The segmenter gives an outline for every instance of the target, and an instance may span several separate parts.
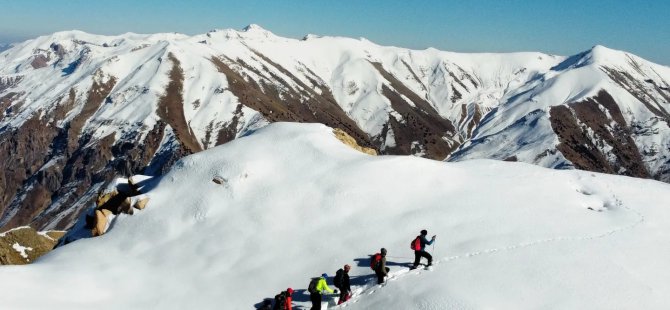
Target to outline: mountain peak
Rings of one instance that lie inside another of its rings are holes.
[[[259,31],[263,31],[270,32],[259,25],[252,23],[243,28],[244,33],[245,32]]]
[[[562,63],[555,66],[551,69],[558,71],[573,68],[578,68],[590,65],[593,65],[618,64],[622,63],[623,57],[629,55],[625,52],[612,49],[602,45],[595,45],[589,49],[580,53],[571,56],[565,59]]]
[[[622,51],[612,49],[602,45],[594,45],[589,52],[589,53],[594,62],[598,63],[615,61],[626,55],[626,53]]]

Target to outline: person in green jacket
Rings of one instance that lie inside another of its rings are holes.
[[[308,290],[310,294],[310,299],[312,303],[312,310],[321,310],[322,295],[324,291],[331,293],[338,293],[338,291],[332,289],[327,285],[326,278],[329,276],[325,273],[320,277],[312,279],[308,287]]]

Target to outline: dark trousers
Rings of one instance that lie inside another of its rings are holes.
[[[415,269],[420,263],[421,256],[427,259],[428,261],[428,265],[431,265],[432,263],[432,256],[428,253],[425,251],[415,251],[415,260],[413,266]]]
[[[317,293],[310,293],[310,299],[312,303],[312,305],[311,309],[314,310],[321,310],[321,307],[322,297],[320,293],[316,292]]]
[[[339,298],[338,305],[349,300],[351,296],[350,289],[340,289],[340,293]]]
[[[378,280],[378,284],[380,284],[384,283],[384,279],[386,275],[385,273],[378,270],[379,271],[376,271],[377,278]],[[390,270],[390,268],[386,267],[386,272],[387,274]]]

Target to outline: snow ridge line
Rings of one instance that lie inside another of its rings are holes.
[[[468,258],[481,255],[491,254],[534,246],[549,243],[567,241],[583,241],[600,239],[627,230],[631,229],[639,225],[645,221],[644,215],[638,211],[626,206],[618,196],[614,194],[609,185],[605,186],[615,201],[615,205],[636,215],[639,218],[633,223],[597,234],[578,237],[558,237],[538,240],[500,248],[494,248],[480,251],[470,252],[465,254],[441,258],[433,261],[433,265],[437,265],[443,262],[447,262],[464,258]],[[389,281],[394,281],[407,275],[418,274],[422,273],[425,269],[419,268],[414,270],[402,269],[394,272],[390,272],[386,281],[381,284],[375,284],[376,278],[369,281],[367,285],[364,285],[352,291],[352,296],[349,302],[336,306],[335,308],[343,308],[348,306],[347,303],[355,303],[363,296],[375,293],[376,287],[380,288],[386,286]]]

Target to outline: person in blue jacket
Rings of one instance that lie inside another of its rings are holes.
[[[412,248],[415,252],[415,258],[414,263],[412,269],[417,268],[420,263],[421,258],[423,257],[427,259],[428,263],[426,267],[432,266],[432,256],[427,252],[425,250],[426,245],[431,245],[435,241],[436,237],[435,234],[430,241],[426,238],[427,234],[427,230],[422,230],[419,236],[416,237],[412,244]]]

